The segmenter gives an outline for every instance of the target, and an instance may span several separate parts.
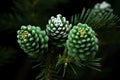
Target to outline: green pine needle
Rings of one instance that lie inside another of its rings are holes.
[[[108,27],[112,26],[116,24],[120,21],[120,18],[116,15],[110,12],[105,13],[101,16],[97,15],[99,14],[94,14],[94,10],[93,9],[89,9],[83,8],[82,12],[80,13],[82,14],[76,14],[71,17],[71,23],[75,25],[79,23],[79,22],[82,23],[88,24],[90,26],[94,29],[97,29],[105,26]]]

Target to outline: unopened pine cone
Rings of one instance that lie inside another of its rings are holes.
[[[67,42],[68,54],[70,56],[76,59],[81,58],[83,60],[88,58],[86,57],[91,57],[89,56],[95,54],[98,50],[98,39],[95,35],[95,33],[93,29],[86,24],[83,24],[79,23],[78,25],[74,26],[73,27],[70,32],[68,36]]]
[[[41,56],[40,55],[44,53],[45,49],[47,49],[48,45],[48,39],[49,39],[45,31],[41,30],[40,27],[36,26],[38,27],[29,25],[27,26],[21,26],[21,29],[17,31],[17,39],[19,40],[17,40],[21,48],[22,50],[23,48],[23,51],[29,55],[29,56],[33,58],[37,58]]]
[[[49,18],[48,24],[46,26],[46,31],[51,41],[51,43],[55,44],[53,45],[58,45],[58,46],[65,42],[69,32],[72,26],[73,25],[69,24],[69,20],[68,22],[64,16],[63,18],[61,14],[59,14],[55,17],[52,16],[50,20]]]

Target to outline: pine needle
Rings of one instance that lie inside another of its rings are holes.
[[[94,10],[92,9],[86,9],[84,7],[81,13],[82,14],[76,14],[71,17],[71,22],[74,26],[75,25],[79,23],[83,23],[87,24],[93,28],[96,29],[98,29],[105,26],[108,27],[112,25],[110,24],[118,23],[120,20],[120,18],[116,15],[111,12],[108,12],[104,13],[101,17],[99,14],[95,14]]]

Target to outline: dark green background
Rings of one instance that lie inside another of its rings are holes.
[[[117,35],[115,34],[120,34],[120,28],[118,24],[118,27],[112,30],[107,30],[109,31],[104,30],[104,29],[100,31],[102,33],[98,34],[102,37],[106,38],[106,42],[110,40],[112,40],[110,43],[102,46],[100,46],[100,50],[99,53],[103,55],[104,55],[102,63],[103,67],[102,66],[103,71],[101,72],[88,72],[88,75],[86,72],[86,76],[85,80],[102,80],[111,79],[116,80],[116,78],[119,78],[120,65],[120,42],[120,38],[119,40],[120,35],[115,36]],[[24,77],[20,75],[22,75],[26,74],[26,70],[22,69],[21,69],[21,65],[27,64],[25,65],[30,66],[30,65],[25,63],[25,62],[29,63],[30,62],[25,61],[26,55],[20,53],[24,53],[19,49],[19,47],[16,42],[16,30],[19,28],[17,28],[14,30],[12,32],[5,29],[4,28],[5,27],[0,27],[0,44],[0,49],[3,49],[4,46],[8,46],[9,52],[11,54],[16,52],[21,54],[17,54],[15,58],[12,60],[10,61],[14,61],[4,66],[0,67],[0,80],[27,80],[19,77]],[[48,2],[44,3],[43,6],[41,9],[45,10],[43,9],[47,7],[49,8],[50,6],[50,13],[43,11],[43,13],[47,13],[43,16],[45,16],[49,14],[55,14],[60,13],[67,17],[70,20],[71,15],[78,13],[82,10],[83,7],[87,7],[88,8],[93,7],[94,4],[98,2],[102,2],[104,0],[67,0],[67,2],[63,3],[61,3],[57,2],[61,0],[56,0],[56,1],[55,5],[56,3],[56,7],[55,7],[52,5],[44,6],[45,5],[50,4],[52,3],[49,3],[53,0],[47,0]],[[13,2],[14,0],[1,0],[0,3],[0,15],[12,13],[14,14],[14,12],[12,8],[16,7],[15,6]],[[114,13],[120,16],[120,0],[105,0],[107,1],[111,4],[113,9],[114,9]],[[32,72],[31,70],[29,75],[26,76],[30,76],[26,79],[29,80],[33,80],[35,73],[30,73]],[[47,24],[47,19],[43,19],[43,24],[40,25],[44,25],[46,22]],[[6,49],[0,53],[4,55],[6,53],[7,53]],[[46,0],[40,0],[42,1],[40,2],[44,1]],[[19,71],[21,72],[19,74],[18,70]],[[2,26],[1,23],[0,26]],[[4,30],[2,31],[1,31],[2,29]],[[48,16],[47,18],[49,18]],[[5,56],[7,56],[6,54]],[[20,68],[21,70],[19,70]],[[7,25],[7,22],[6,23]],[[11,28],[12,30],[12,27]],[[115,43],[112,43],[113,42]],[[16,78],[17,77],[19,78]]]

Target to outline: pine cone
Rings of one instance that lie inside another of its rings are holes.
[[[113,9],[112,9],[110,4],[104,1],[102,3],[98,3],[94,6],[93,11],[95,15],[103,16],[104,14],[109,13],[113,11]]]
[[[96,53],[97,50],[98,52],[98,40],[96,36],[95,37],[95,32],[93,31],[91,27],[90,28],[87,24],[83,24],[79,23],[77,26],[73,26],[73,27],[70,32],[68,36],[67,42],[68,54],[70,56],[76,59],[81,58],[82,60],[87,59],[88,55],[90,58],[90,55],[92,55]]]
[[[68,22],[64,16],[63,18],[61,14],[58,14],[56,18],[52,16],[50,20],[49,20],[47,25],[46,26],[46,31],[49,37],[52,42],[52,43],[56,45],[57,44],[58,45],[64,42],[65,42],[66,39],[68,35],[68,33],[72,26],[73,25],[69,24],[69,20]]]
[[[35,58],[41,57],[40,56],[48,46],[48,35],[47,37],[46,32],[41,30],[40,27],[37,27],[29,25],[27,26],[21,26],[21,29],[17,31],[17,35],[19,46],[20,44],[21,49],[23,49],[25,53],[27,53],[30,57]]]

